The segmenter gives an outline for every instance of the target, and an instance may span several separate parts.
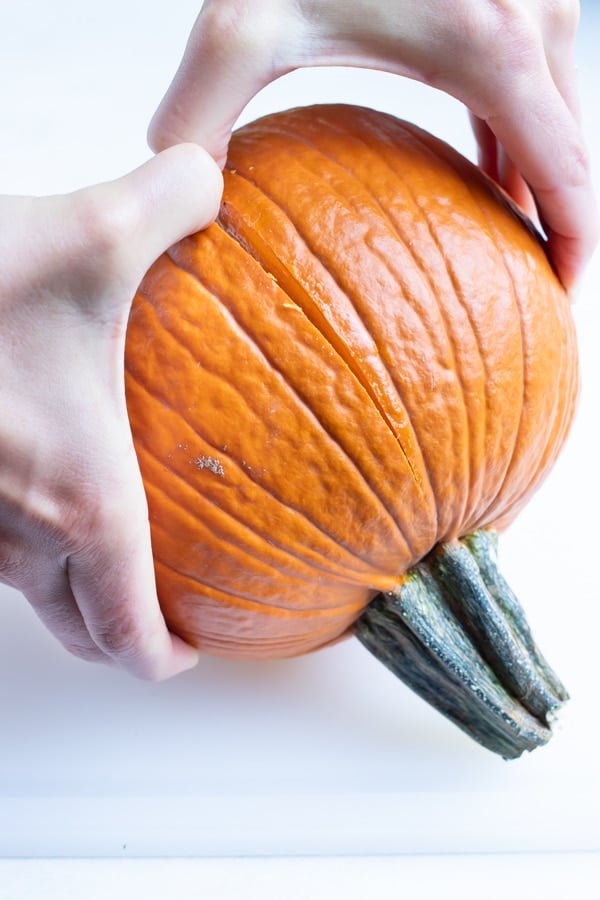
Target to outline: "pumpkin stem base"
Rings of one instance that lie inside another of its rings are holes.
[[[520,604],[499,571],[496,562],[497,534],[481,529],[461,539],[439,544],[417,565],[407,573],[396,590],[375,596],[354,627],[358,639],[407,685],[486,748],[509,760],[548,742],[555,714],[569,696],[538,650]]]

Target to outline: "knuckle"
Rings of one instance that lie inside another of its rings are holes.
[[[98,647],[109,656],[125,660],[133,660],[140,652],[141,635],[135,621],[125,612],[120,612],[119,615],[106,622],[100,622],[89,628]]]
[[[580,3],[576,0],[548,0],[543,4],[543,8],[545,19],[545,28],[552,35],[564,36],[573,38],[578,28],[580,16]]]
[[[589,184],[591,167],[589,153],[582,140],[577,137],[572,141],[564,155],[564,162],[560,167],[562,170],[562,183],[571,187],[584,187]]]
[[[127,249],[139,225],[139,212],[133,194],[124,190],[114,191],[110,185],[100,185],[81,190],[74,195],[74,208],[76,235],[80,274],[89,279],[93,288],[95,282],[103,286],[109,278],[118,278],[124,270]]]
[[[244,64],[247,60],[252,63],[266,55],[270,57],[274,47],[278,46],[279,37],[283,36],[281,27],[283,5],[279,2],[257,2],[251,3],[247,0],[209,0],[202,9],[198,22],[198,35],[204,45],[222,53],[221,48],[227,47],[230,59]]]
[[[35,508],[27,512],[31,536],[45,552],[66,559],[73,553],[92,544],[96,537],[96,515],[94,511],[94,502],[87,497],[84,492],[77,489],[75,485],[67,485],[56,489],[56,496],[45,498],[45,502],[38,501]]]
[[[60,507],[60,514],[52,517],[57,542],[68,556],[86,557],[92,560],[97,557],[101,566],[101,560],[111,548],[122,551],[125,544],[133,545],[140,529],[146,526],[147,519],[145,499],[142,488],[120,475],[117,460],[105,460],[100,466],[100,472],[85,472],[87,463],[81,462],[79,476],[73,480],[68,493]]]
[[[521,92],[528,93],[546,69],[546,59],[543,34],[529,10],[515,0],[493,0],[487,6],[487,13],[484,26],[477,25],[477,36],[470,44],[469,58],[471,62],[469,72],[471,78],[477,69],[488,73],[488,77],[477,80],[474,95],[481,110],[475,110],[486,119],[499,113]]]
[[[492,13],[491,20],[494,24],[494,30],[504,47],[512,47],[517,57],[514,62],[518,62],[518,51],[541,47],[546,42],[550,44],[556,41],[563,42],[565,38],[573,39],[577,31],[580,17],[580,5],[578,0],[545,0],[539,6],[535,13],[519,0],[493,0],[491,5]]]
[[[114,659],[141,679],[149,681],[160,681],[164,677],[162,661],[159,655],[155,636],[148,631],[147,627],[125,611],[120,611],[111,621],[97,624],[91,631],[97,646],[104,654]]]
[[[466,0],[458,0],[452,21],[436,25],[437,44],[443,64],[434,77],[427,79],[434,85],[443,87],[448,83],[458,82],[462,91],[467,90],[469,97],[469,105],[483,106],[484,110],[497,94],[499,85],[505,86],[522,74],[529,76],[538,72],[544,54],[542,34],[529,9],[519,0],[488,0],[484,3],[475,4]],[[488,77],[480,77],[483,72]]]
[[[543,49],[542,35],[538,26],[530,14],[520,4],[510,0],[510,2],[502,2],[497,9],[497,17],[495,23],[495,35],[500,47],[505,51],[508,64],[512,67],[529,66],[532,56],[540,54]]]
[[[67,590],[60,589],[59,591],[47,586],[48,576],[42,577],[39,572],[31,583],[22,585],[25,596],[43,624],[68,653],[84,661],[95,662],[107,661],[106,656],[91,637],[79,613],[74,607]]]

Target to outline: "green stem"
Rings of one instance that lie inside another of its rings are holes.
[[[568,698],[567,692],[539,652],[520,605],[496,566],[496,534],[482,529],[458,541],[437,545],[421,562],[407,573],[396,590],[375,597],[355,625],[356,635],[368,649],[411,688],[480,743],[505,758],[514,758],[550,740],[552,716]]]

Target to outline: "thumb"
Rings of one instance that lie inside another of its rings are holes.
[[[198,653],[169,633],[157,599],[147,508],[128,423],[123,379],[125,327],[104,329],[107,320],[124,326],[135,289],[156,258],[176,241],[210,224],[218,211],[222,186],[222,174],[210,156],[197,145],[175,145],[120,179],[82,190],[76,202],[76,223],[84,223],[83,250],[79,251],[87,280],[76,277],[77,297],[92,275],[95,280],[94,312],[102,305],[104,314],[90,319],[94,334],[85,356],[88,402],[81,411],[74,438],[91,472],[85,496],[95,498],[90,510],[85,500],[78,504],[81,525],[76,530],[86,538],[71,543],[67,567],[68,587],[64,594],[73,599],[93,644],[103,655],[114,660],[133,673],[146,678],[166,678],[196,663]]]
[[[128,290],[134,290],[149,267],[166,249],[186,236],[207,227],[217,215],[223,187],[221,171],[209,154],[195,143],[174,145],[153,157],[132,172],[113,181],[85,189],[80,217],[86,220],[84,231],[94,251],[94,257],[102,267],[102,277],[107,284],[126,286]]]

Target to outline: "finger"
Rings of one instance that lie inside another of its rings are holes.
[[[121,186],[138,198],[137,223],[133,244],[138,250],[143,268],[147,268],[167,247],[189,234],[205,228],[218,214],[223,184],[221,172],[209,154],[196,144],[187,143],[171,147],[149,160],[122,181]]]
[[[90,636],[69,584],[65,568],[47,563],[40,574],[36,578],[36,583],[25,587],[24,595],[43,624],[63,646],[68,652],[87,661],[111,663],[110,658],[99,648]]]
[[[502,98],[512,100],[496,118],[490,115],[486,123],[471,113],[471,120],[478,147],[479,163],[484,170],[500,183],[531,219],[546,230],[551,254],[559,275],[567,287],[571,287],[589,258],[597,240],[597,211],[579,123],[580,113],[575,75],[574,56],[578,19],[578,3],[559,2],[540,6],[535,19],[541,23],[542,42],[538,61],[529,69],[516,67],[514,83],[504,87]],[[529,109],[529,118],[520,114],[522,109]],[[518,90],[519,74],[525,91]],[[510,151],[519,162],[519,167],[514,164]]]
[[[132,172],[113,181],[84,188],[70,194],[36,199],[33,220],[27,230],[32,248],[27,267],[17,266],[13,278],[13,295],[25,290],[28,301],[32,293],[31,285],[38,283],[57,300],[47,310],[58,314],[60,330],[68,341],[70,334],[64,331],[64,316],[67,311],[89,312],[92,324],[97,325],[101,319],[124,327],[135,291],[144,274],[159,255],[183,237],[206,227],[218,214],[223,182],[219,168],[206,151],[193,143],[171,147],[149,160]]]
[[[98,461],[86,493],[97,496],[93,511],[87,510],[81,531],[88,537],[70,552],[67,569],[71,589],[90,636],[101,651],[131,673],[147,679],[164,679],[196,664],[198,653],[168,631],[157,598],[147,511],[142,482],[132,446],[126,415],[123,374],[124,333],[121,329],[116,340],[101,343],[107,347],[89,359],[93,374],[98,369],[100,393],[96,407],[102,409],[108,364],[112,409],[107,411],[105,425],[100,427],[100,412],[94,422],[88,423],[92,448],[97,430],[103,431],[95,443],[104,447],[103,458]],[[91,210],[91,227],[84,240],[95,249],[94,264],[99,270],[98,295],[128,306],[135,287],[155,258],[183,236],[208,224],[219,207],[222,176],[214,161],[198,146],[188,144],[171,147],[120,180],[89,189],[84,196],[79,219]],[[96,477],[103,469],[104,479]]]
[[[566,288],[571,287],[590,257],[596,243],[598,230],[597,214],[588,160],[581,134],[558,92],[548,79],[544,86],[538,83],[535,87],[537,94],[535,103],[526,95],[533,85],[515,84],[504,92],[502,105],[494,109],[487,117],[487,123],[510,158],[518,162],[519,170],[535,197],[540,218],[547,234],[552,258],[558,274]],[[529,117],[523,117],[520,111],[526,107],[530,110]]]
[[[289,69],[284,65],[278,65],[274,55],[279,51],[285,35],[297,32],[293,22],[283,21],[289,13],[279,2],[257,4],[249,16],[244,9],[245,4],[223,3],[219,0],[206,0],[191,34],[180,66],[150,125],[148,135],[150,145],[155,151],[183,141],[194,141],[207,149],[221,166],[225,163],[227,148],[233,125],[248,101],[272,80]]]
[[[106,507],[103,512],[104,522],[98,524],[98,539],[91,542],[89,546],[69,556],[67,569],[70,586],[88,632],[101,652],[132,674],[141,678],[159,680],[171,677],[194,666],[198,659],[198,652],[168,631],[157,597],[148,525],[143,498],[139,497],[136,511],[131,500],[123,497],[112,512]]]
[[[470,112],[469,115],[471,126],[477,145],[478,161],[479,166],[494,180],[499,183],[500,181],[499,158],[499,149],[496,137],[488,125],[479,117]]]
[[[132,172],[114,181],[80,191],[78,222],[87,244],[95,248],[95,255],[103,261],[101,267],[105,283],[123,291],[123,279],[115,276],[126,274],[133,278],[134,288],[155,259],[170,246],[186,236],[206,227],[217,216],[223,187],[222,174],[211,156],[198,145],[187,143],[170,147],[152,158]]]
[[[546,0],[537,0],[537,13],[536,18],[540,25],[547,63],[554,83],[575,120],[580,124],[581,114],[575,62],[576,41],[580,16],[580,4],[574,0],[554,0],[550,3]]]
[[[470,114],[471,126],[477,143],[478,155],[478,164],[493,180],[500,184],[514,201],[529,218],[539,227],[536,205],[530,190],[518,169],[506,154],[488,125],[476,116]]]
[[[572,287],[595,247],[598,231],[597,213],[587,153],[581,129],[555,82],[547,60],[546,49],[536,29],[526,29],[521,33],[518,56],[513,52],[497,59],[497,83],[463,74],[461,83],[452,86],[453,92],[486,123],[505,153],[514,163],[535,197],[540,220],[548,237],[550,253],[557,272],[567,289]],[[501,162],[499,153],[497,166],[500,171]]]
[[[531,221],[541,230],[541,225],[535,200],[529,187],[519,170],[501,146],[498,147],[498,160],[499,182],[508,194]]]

